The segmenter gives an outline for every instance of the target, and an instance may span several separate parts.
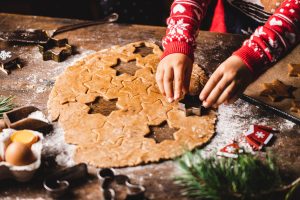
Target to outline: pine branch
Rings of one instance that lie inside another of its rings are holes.
[[[3,113],[7,112],[13,109],[15,106],[12,102],[12,101],[14,98],[13,96],[7,97],[0,96],[0,119],[3,118]]]
[[[214,157],[208,158],[203,158],[198,150],[194,153],[188,153],[179,160],[179,166],[182,174],[176,178],[176,182],[184,187],[183,194],[196,199],[211,199],[215,200],[222,199],[254,199],[260,194],[280,187],[282,183],[278,170],[269,155],[263,160],[253,155],[240,155],[238,159],[223,158],[219,159]]]

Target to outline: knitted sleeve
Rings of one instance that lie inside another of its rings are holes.
[[[281,5],[275,12],[268,20],[265,25],[257,28],[250,38],[243,43],[242,47],[232,54],[239,56],[253,73],[257,76],[267,69],[269,66],[277,61],[297,44],[299,43],[300,35],[300,0],[285,0]]]
[[[202,20],[206,12],[209,0],[175,0],[171,7],[171,12],[170,16],[167,20],[168,27],[166,32],[166,36],[164,37],[162,42],[164,49],[164,53],[161,59],[170,54],[175,53],[182,53],[188,56],[193,60],[194,58],[194,49],[196,45],[195,40],[197,36],[201,20]]]

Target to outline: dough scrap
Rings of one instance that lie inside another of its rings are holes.
[[[291,104],[290,111],[295,113],[300,114],[300,101],[296,101],[294,99]]]
[[[291,77],[300,77],[300,64],[288,64],[288,75]]]
[[[214,126],[216,118],[216,111],[210,110],[206,116],[192,116],[186,117],[182,110],[178,110],[178,101],[169,104],[163,95],[159,92],[155,79],[156,68],[162,53],[158,46],[149,42],[136,42],[121,46],[113,46],[112,48],[100,51],[88,56],[69,67],[58,78],[49,96],[48,109],[51,119],[56,120],[61,124],[65,132],[65,141],[70,144],[74,144],[77,146],[74,158],[76,162],[84,162],[99,167],[118,167],[133,166],[144,163],[155,162],[164,159],[171,159],[208,142],[214,134]],[[175,128],[173,135],[174,140],[168,139],[156,143],[154,139],[145,137],[151,131],[149,126],[158,126],[166,121],[170,128]],[[95,102],[97,98],[103,98],[107,100],[117,99],[116,106],[120,109],[111,112],[107,117],[99,113],[91,113],[90,103]],[[202,69],[198,66],[194,65],[191,81],[191,93],[199,94],[207,79]],[[124,62],[135,61],[139,68],[134,75],[124,74],[117,76],[117,72],[114,68],[120,61]],[[153,52],[143,57],[135,52],[136,48],[143,46],[152,48]]]
[[[264,83],[263,86],[264,87],[263,91],[261,91],[260,95],[263,96],[268,97],[271,101],[275,102],[283,100],[285,98],[294,98],[293,94],[292,94],[295,89],[293,86],[287,85],[277,79],[270,83]]]

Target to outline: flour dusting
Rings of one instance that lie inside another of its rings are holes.
[[[39,120],[44,122],[49,123],[49,122],[44,114],[40,111],[37,111],[30,113],[27,118],[29,118]]]
[[[249,153],[254,153],[251,147],[247,144],[243,135],[249,128],[251,124],[256,124],[268,126],[274,128],[279,131],[292,129],[295,125],[294,123],[284,119],[280,118],[278,123],[278,118],[271,114],[242,100],[238,100],[236,103],[229,105],[223,105],[219,107],[218,112],[218,120],[216,124],[216,133],[213,139],[208,145],[203,148],[203,156],[209,156],[216,153],[219,149],[229,144],[234,140],[239,141],[239,145],[244,148],[245,151]]]
[[[43,155],[46,156],[55,156],[55,161],[56,161],[58,165],[62,166],[67,167],[73,166],[75,164],[72,158],[75,150],[75,146],[67,144],[64,139],[64,133],[63,128],[59,127],[57,123],[55,123],[53,128],[53,132],[46,136],[44,140],[43,147]]]

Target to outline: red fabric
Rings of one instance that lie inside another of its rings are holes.
[[[233,53],[233,55],[239,56],[254,74],[256,77],[270,66],[281,58],[297,44],[299,43],[300,37],[300,0],[285,0],[277,9],[273,15],[267,21],[264,26],[258,27],[250,38],[244,42],[242,47]],[[167,20],[168,27],[166,32],[166,36],[163,39],[162,43],[165,50],[162,59],[166,56],[173,53],[182,53],[193,59],[194,49],[196,45],[195,40],[197,36],[200,24],[206,12],[209,0],[175,0],[172,5],[170,17]],[[218,0],[211,31],[226,32],[224,12],[224,8],[222,0]]]
[[[226,31],[225,16],[223,0],[218,0],[214,13],[213,20],[212,18],[212,23],[210,29],[210,31],[215,32],[224,33],[228,32]]]

